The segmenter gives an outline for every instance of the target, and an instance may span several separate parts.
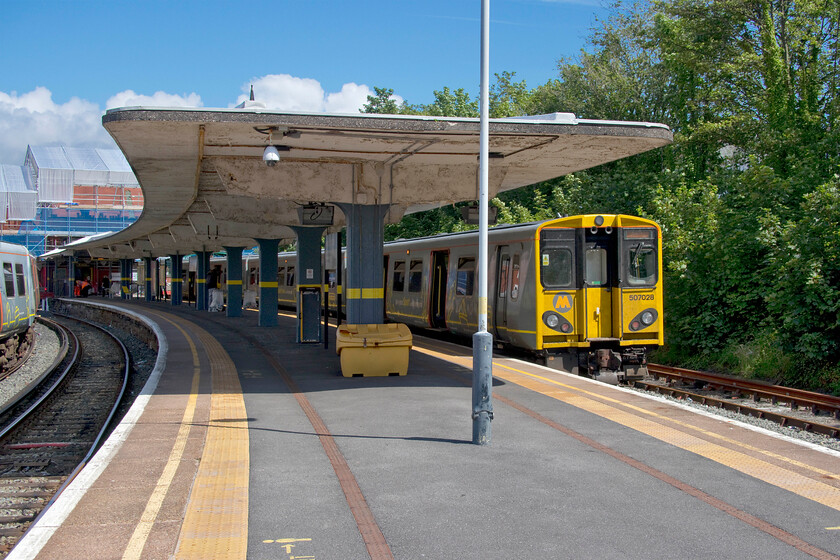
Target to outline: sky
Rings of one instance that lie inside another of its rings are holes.
[[[397,99],[413,104],[433,103],[435,90],[464,88],[474,99],[480,92],[480,0],[276,0],[266,3],[211,0],[104,0],[0,0],[0,163],[22,165],[28,144],[116,147],[100,122],[105,110],[116,107],[143,106],[230,108],[244,100],[252,84],[258,101],[282,111],[357,113],[377,87],[392,88]],[[490,0],[490,73],[512,72],[531,89],[557,77],[557,60],[578,55],[597,20],[608,16],[601,0]]]

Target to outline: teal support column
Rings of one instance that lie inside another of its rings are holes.
[[[291,228],[297,233],[297,309],[298,327],[296,337],[297,343],[321,343],[321,297],[323,277],[321,258],[321,241],[325,227],[309,227],[295,226]]]
[[[144,270],[145,278],[145,301],[152,301],[152,263],[153,259],[150,257],[146,257],[143,259],[144,263],[145,272]]]
[[[227,297],[226,316],[231,317],[238,317],[242,316],[243,293],[243,270],[242,261],[243,247],[224,247],[227,254]]]
[[[347,258],[347,275],[344,294],[346,305],[347,322],[351,324],[384,324],[383,255],[384,231],[384,219],[388,211],[389,205],[365,205],[337,204],[345,214],[347,226],[346,254]]]
[[[154,259],[155,267],[155,294],[154,299],[157,300],[163,299],[161,296],[161,262],[158,258]]]
[[[69,289],[68,298],[75,298],[75,290],[76,280],[75,276],[76,272],[75,267],[75,257],[71,255],[68,259],[67,284]]]
[[[208,310],[209,305],[208,290],[206,279],[210,269],[210,258],[212,253],[208,251],[196,251],[197,258],[196,273],[196,309],[204,311]]]
[[[131,281],[131,276],[133,261],[132,259],[120,259],[121,276],[120,283],[121,299],[130,299]]]
[[[259,291],[259,309],[258,326],[263,327],[277,326],[278,322],[278,253],[279,239],[256,239],[259,245],[260,258]]]
[[[182,272],[182,258],[180,254],[170,255],[171,267],[171,303],[174,307],[182,304],[183,285]]]

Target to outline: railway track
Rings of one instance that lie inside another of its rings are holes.
[[[19,395],[19,400],[0,413],[0,558],[5,557],[15,544],[84,466],[94,453],[107,430],[124,393],[130,372],[129,354],[122,342],[104,329],[76,319],[61,317],[57,321],[66,333],[67,351],[42,378],[40,383]]]
[[[784,426],[792,427],[834,438],[840,438],[840,397],[769,384],[764,382],[649,363],[648,369],[652,379],[633,382],[635,387],[674,397],[686,399],[702,404],[772,421]]]

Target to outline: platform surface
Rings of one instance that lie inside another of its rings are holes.
[[[122,429],[124,443],[109,442],[101,462],[86,472],[9,558],[116,559],[126,558],[373,559],[571,558],[834,558],[840,555],[840,457],[660,400],[502,356],[494,359],[494,416],[491,446],[471,445],[471,349],[415,335],[407,377],[342,378],[332,328],[330,345],[295,343],[296,319],[281,314],[279,327],[259,328],[255,311],[237,319],[166,303],[116,303],[158,324],[168,346],[156,389],[141,412]]]

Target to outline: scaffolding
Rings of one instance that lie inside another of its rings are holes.
[[[142,213],[144,201],[142,190],[129,165],[118,149],[74,148],[62,146],[28,146],[24,166],[4,166],[0,171],[0,208],[6,203],[5,220],[0,219],[0,240],[24,245],[36,256],[83,237],[111,231],[118,231],[132,224]]]

